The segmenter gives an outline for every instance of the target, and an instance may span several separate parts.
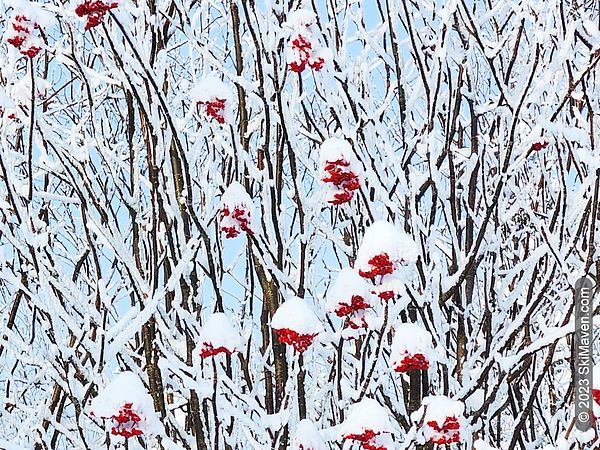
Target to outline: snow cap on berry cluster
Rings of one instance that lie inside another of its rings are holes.
[[[31,58],[35,57],[44,47],[44,43],[35,33],[37,29],[49,27],[53,24],[54,18],[52,14],[37,3],[25,1],[14,1],[12,6],[14,7],[13,14],[7,27],[4,37],[7,43],[18,49],[20,53]]]
[[[365,316],[366,310],[373,307],[373,298],[371,292],[371,287],[364,278],[360,277],[354,269],[350,268],[343,268],[337,275],[333,283],[328,290],[326,299],[326,311],[335,313],[340,317],[348,317],[351,322],[363,326],[369,326]],[[364,324],[362,319],[365,319]]]
[[[226,314],[218,312],[210,315],[204,324],[199,334],[200,350],[200,355],[203,357],[213,356],[219,353],[224,353],[231,354],[242,349],[241,337],[235,329]]]
[[[392,427],[387,409],[380,405],[375,399],[365,398],[360,401],[350,406],[347,418],[340,427],[340,432],[344,438],[363,442],[381,434],[392,432]]]
[[[329,192],[327,201],[332,204],[338,205],[350,201],[354,195],[354,191],[360,187],[360,180],[358,176],[358,169],[359,165],[350,144],[347,140],[334,137],[324,140],[320,147],[319,154],[320,178],[328,187]]]
[[[126,371],[119,374],[102,390],[96,398],[92,400],[90,408],[90,414],[96,417],[104,419],[109,419],[117,417],[122,414],[124,406],[131,404],[131,410],[140,418],[139,422],[134,426],[146,435],[155,435],[163,433],[163,427],[158,418],[154,410],[152,398],[137,375],[130,371]]]
[[[386,275],[394,273],[401,266],[416,261],[418,255],[417,246],[409,235],[401,231],[392,224],[386,221],[376,221],[367,229],[358,250],[355,265],[361,276],[368,278],[373,278],[378,275]]]
[[[244,187],[238,181],[233,181],[227,188],[222,197],[220,210],[221,214],[221,230],[227,233],[227,237],[235,237],[243,231],[252,233],[252,218],[254,215],[254,205],[251,198]]]
[[[428,368],[435,358],[431,334],[419,325],[412,323],[401,323],[395,327],[395,332],[391,347],[391,354],[390,358],[392,367],[395,371],[401,372],[405,372],[416,369],[423,370]]]
[[[290,69],[294,72],[300,73],[308,67],[316,71],[321,70],[324,66],[327,55],[319,46],[315,33],[316,14],[312,11],[305,9],[299,9],[289,14],[286,24],[290,34],[287,59],[289,63]]]
[[[424,432],[425,438],[429,441],[440,445],[460,442],[463,438],[465,433],[464,431],[466,424],[464,418],[464,404],[461,402],[442,395],[427,396],[423,399],[421,408],[412,414],[411,418],[414,422],[418,423],[422,421],[424,425]]]
[[[308,419],[302,419],[297,425],[291,449],[294,450],[324,450],[327,448],[324,441],[314,423]]]
[[[209,75],[196,84],[192,89],[190,93],[190,97],[198,106],[201,115],[220,124],[231,122],[234,116],[234,107],[235,97],[232,88],[220,79],[213,75]]]
[[[298,351],[303,352],[312,342],[314,338],[324,330],[322,324],[317,316],[306,300],[298,297],[293,297],[282,303],[272,317],[271,326],[279,335],[280,341],[293,346]]]

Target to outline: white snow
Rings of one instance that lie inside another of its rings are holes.
[[[332,137],[323,141],[320,147],[319,154],[319,164],[322,169],[328,162],[333,162],[342,159],[348,161],[350,164],[349,168],[355,169],[356,163],[356,159],[350,143],[344,139],[336,137]]]
[[[368,262],[374,257],[381,254],[386,253],[392,262],[397,266],[403,263],[416,261],[418,254],[417,246],[410,236],[397,228],[392,224],[386,221],[376,221],[367,229],[364,236],[358,251],[355,266],[359,270],[368,271],[370,266]]]
[[[190,97],[195,103],[200,102],[212,102],[218,100],[225,100],[223,115],[226,123],[231,122],[234,118],[234,105],[236,97],[232,88],[220,79],[213,75],[209,75],[196,84],[190,91]]]
[[[152,398],[137,375],[132,372],[127,371],[119,374],[102,390],[96,398],[92,400],[90,407],[90,414],[99,418],[109,418],[118,414],[123,405],[127,403],[132,403],[132,411],[139,415],[141,420],[137,427],[147,435],[162,434],[163,428],[154,409]]]
[[[339,307],[341,303],[350,305],[352,301],[352,297],[356,295],[363,297],[366,303],[372,304],[372,297],[371,290],[372,286],[352,268],[343,268],[338,274],[334,282],[330,287],[327,293],[326,302],[326,310],[330,312],[335,312]]]
[[[302,446],[302,450],[325,450],[326,448],[325,443],[314,423],[308,419],[303,419],[297,425],[293,440],[292,450],[300,450],[300,446]]]
[[[231,353],[242,350],[242,341],[239,334],[234,328],[230,320],[225,313],[218,312],[210,315],[207,319],[200,331],[199,336],[200,348],[204,347],[204,344],[208,343],[214,348],[224,347]]]
[[[436,395],[425,397],[422,402],[422,408],[427,407],[426,415],[424,422],[435,421],[441,426],[447,417],[455,417],[458,419],[464,414],[464,405],[462,402],[455,400],[443,395]]]
[[[253,203],[251,198],[244,187],[238,181],[233,181],[227,188],[223,194],[221,200],[222,206],[226,206],[230,209],[237,207],[242,207],[247,210],[251,210],[253,213]]]
[[[272,318],[271,325],[274,330],[285,329],[289,329],[301,334],[317,334],[322,332],[323,328],[322,324],[315,313],[306,300],[298,297],[292,297],[279,306]]]
[[[6,3],[7,6],[11,5],[14,9],[12,18],[21,15],[27,17],[30,21],[39,25],[44,28],[51,26],[55,23],[55,18],[54,14],[46,9],[42,3],[32,2],[25,0],[11,0]]]
[[[313,11],[306,9],[301,8],[289,14],[286,24],[289,27],[296,33],[301,33],[305,35],[308,33],[312,33],[312,28],[316,21],[316,15]]]
[[[395,332],[391,347],[391,361],[395,362],[400,360],[407,354],[411,355],[422,354],[431,362],[435,357],[433,346],[432,338],[429,332],[417,324],[411,323],[401,323],[395,327]]]
[[[343,436],[351,434],[361,434],[369,429],[375,433],[387,433],[392,432],[392,426],[389,417],[389,413],[386,408],[382,407],[376,400],[365,398],[354,405],[350,406],[347,418],[341,426],[340,431]]]

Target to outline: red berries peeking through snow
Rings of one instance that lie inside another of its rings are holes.
[[[532,149],[535,151],[539,151],[548,147],[549,143],[548,141],[544,140],[540,141],[539,141],[532,144]]]
[[[107,12],[111,9],[118,7],[118,3],[106,3],[101,0],[89,1],[91,0],[87,0],[76,7],[75,12],[79,17],[87,16],[87,21],[85,27],[85,31],[97,26],[102,23]]]
[[[422,407],[411,416],[412,420],[418,422],[423,420],[425,437],[429,442],[440,445],[456,443],[461,442],[462,438],[461,431],[464,427],[463,423],[464,403],[454,400],[442,395],[438,396],[431,396],[423,398]],[[422,416],[425,410],[425,417]]]
[[[132,410],[133,403],[126,403],[121,408],[117,414],[111,417],[114,422],[117,424],[111,428],[111,433],[114,435],[119,435],[128,438],[143,434],[143,431],[137,427],[142,418]]]
[[[139,378],[133,372],[122,372],[115,377],[99,394],[92,402],[90,415],[105,420],[110,420],[109,426],[111,434],[124,437],[126,439],[144,434],[149,435],[159,434],[164,431],[160,422],[154,410],[152,398],[147,391]]]
[[[368,327],[368,323],[366,319],[367,311],[373,308],[371,301],[372,296],[370,290],[369,284],[362,278],[358,275],[356,271],[350,268],[344,268],[338,274],[334,282],[327,292],[327,310],[334,313],[339,317],[346,318],[348,327],[355,329]]]
[[[215,122],[222,125],[229,121],[232,115],[234,98],[231,88],[219,79],[213,76],[208,76],[197,84],[192,90],[190,94],[198,109],[200,116],[210,122]]]
[[[301,353],[307,350],[309,346],[313,343],[315,337],[323,331],[322,325],[317,316],[305,300],[297,297],[293,297],[285,302],[280,306],[272,317],[271,326],[279,338],[279,341],[291,346],[297,351]]]
[[[253,234],[251,219],[253,208],[253,204],[251,199],[242,185],[237,182],[232,182],[223,195],[221,203],[220,216],[220,230],[225,233],[225,238],[235,238],[243,232]]]
[[[360,188],[360,182],[358,177],[354,168],[357,166],[352,149],[348,141],[337,138],[329,138],[323,142],[320,148],[320,163],[322,174],[321,180],[327,184],[330,191],[329,197],[327,201],[333,205],[337,205],[349,202],[354,197],[354,191]]]
[[[365,278],[372,279],[378,276],[383,276],[394,273],[394,265],[390,259],[389,255],[386,253],[382,253],[372,257],[372,258],[368,260],[368,269],[365,270],[359,269],[359,275]]]
[[[341,433],[345,440],[358,442],[364,450],[386,450],[391,449],[393,444],[390,439],[390,434],[392,430],[388,411],[373,399],[366,398],[361,401],[351,406],[346,420],[341,426]]]
[[[21,54],[33,59],[41,51],[42,45],[40,39],[33,35],[34,29],[40,29],[40,25],[36,22],[23,15],[15,15],[11,21],[11,23],[7,32],[7,42],[19,50]]]
[[[313,25],[316,20],[316,15],[311,11],[304,9],[300,9],[289,15],[288,25],[292,28],[292,34],[290,40],[290,46],[288,52],[288,58],[290,70],[297,73],[301,73],[308,67],[316,71],[322,70],[325,60],[320,53],[317,40],[313,35]]]
[[[427,370],[434,355],[432,340],[430,333],[426,330],[418,325],[410,323],[401,323],[396,327],[391,349],[390,363],[394,371],[404,373],[413,370]]]
[[[230,355],[235,352],[239,351],[241,347],[241,339],[239,335],[233,327],[228,317],[223,313],[214,313],[207,319],[200,332],[199,338],[200,346],[200,356],[203,358],[214,356],[220,353],[225,353]]]

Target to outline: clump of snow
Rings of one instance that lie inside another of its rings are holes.
[[[308,9],[300,9],[290,14],[286,26],[291,29],[290,45],[287,56],[290,68],[293,72],[300,73],[304,71],[307,66],[316,71],[321,70],[325,62],[325,54],[320,48],[315,33],[316,14]]]
[[[253,235],[251,218],[254,212],[254,206],[252,200],[242,185],[235,180],[228,187],[222,197],[220,210],[221,218],[220,229],[226,234],[226,238],[232,238],[236,237],[243,231]]]
[[[311,345],[315,337],[323,331],[323,326],[313,310],[309,305],[306,300],[298,297],[292,297],[281,305],[272,317],[271,325],[273,329],[279,336],[280,341],[293,346],[296,351],[303,352]]]
[[[220,124],[233,121],[233,106],[235,98],[232,88],[216,77],[211,75],[202,80],[191,90],[190,95],[193,100],[197,105],[201,114]]]
[[[350,268],[344,268],[338,274],[334,282],[328,291],[327,296],[326,308],[328,312],[333,312],[339,317],[343,317],[347,318],[349,326],[355,329],[368,326],[366,315],[367,309],[373,308],[371,291],[369,285],[364,278],[360,277],[354,269]]]
[[[200,357],[206,357],[213,356],[220,353],[224,353],[231,354],[240,350],[242,346],[240,335],[237,333],[228,317],[223,313],[214,313],[208,317],[201,330],[199,335],[200,347]]]
[[[464,429],[466,424],[463,416],[464,410],[464,404],[461,402],[442,395],[428,396],[423,399],[421,408],[412,414],[411,419],[416,422],[423,420],[425,438],[431,442],[439,445],[459,442],[462,440],[461,433]],[[425,412],[425,418],[422,417]]]
[[[425,370],[429,368],[430,364],[434,357],[432,338],[429,332],[417,324],[409,323],[401,323],[396,327],[391,349],[391,364],[393,369],[398,372],[406,372],[412,370]]]
[[[378,276],[382,277],[393,273],[403,266],[416,261],[418,254],[416,245],[410,236],[402,231],[398,230],[394,225],[386,221],[376,221],[366,231],[358,251],[355,266],[362,277],[373,279]]]
[[[332,204],[337,205],[350,201],[354,195],[354,191],[360,188],[360,182],[357,172],[358,163],[357,162],[349,142],[343,139],[333,137],[325,140],[321,145],[319,153],[319,163],[321,171],[321,179],[329,188],[328,202]]]
[[[298,424],[295,432],[292,446],[292,450],[325,450],[326,448],[325,443],[315,425],[310,419],[303,419]]]
[[[101,419],[108,419],[112,421],[111,433],[127,438],[142,434],[151,435],[162,434],[163,428],[154,410],[152,398],[137,375],[128,371],[119,374],[107,385],[91,403],[90,414]]]
[[[367,398],[364,399],[350,407],[347,418],[341,426],[340,431],[344,439],[360,442],[363,448],[367,450],[387,450],[384,435],[392,432],[392,427],[389,416],[389,412],[375,400]]]

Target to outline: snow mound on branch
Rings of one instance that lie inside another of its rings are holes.
[[[214,119],[220,124],[232,121],[234,117],[233,112],[234,108],[235,96],[231,87],[215,76],[210,75],[199,82],[190,92],[190,97],[201,109],[202,114],[210,117]]]
[[[383,254],[387,255],[395,270],[401,265],[417,260],[418,253],[416,244],[409,235],[398,229],[392,224],[386,221],[375,221],[366,231],[358,251],[355,266],[359,270],[368,271],[372,269],[370,261],[374,258]]]
[[[331,137],[323,141],[320,147],[319,154],[319,164],[322,168],[329,162],[331,162],[343,159],[350,163],[351,167],[356,166],[357,162],[354,153],[350,144],[347,140],[335,137]]]
[[[52,26],[55,22],[55,18],[54,14],[46,9],[44,5],[36,2],[32,2],[25,0],[10,0],[5,4],[14,8],[13,17],[20,16],[24,16],[31,21],[39,25],[40,27],[45,28]]]
[[[135,426],[145,434],[150,435],[162,434],[163,427],[158,418],[154,409],[152,398],[137,375],[130,371],[126,371],[119,374],[102,390],[96,398],[92,400],[90,407],[90,414],[96,417],[104,419],[108,419],[119,415],[125,404],[132,404],[131,408],[141,419]]]
[[[319,432],[312,421],[308,419],[303,419],[297,424],[292,446],[292,450],[325,450],[325,444]]]
[[[426,439],[437,444],[448,444],[461,441],[466,424],[463,415],[465,407],[463,403],[443,395],[427,396],[423,399],[421,408],[410,416],[413,421],[418,423],[423,417],[424,431]]]
[[[391,363],[395,370],[401,369],[402,363],[406,357],[411,358],[421,354],[425,359],[428,367],[431,362],[435,359],[432,338],[429,332],[417,324],[409,323],[401,323],[396,327],[391,349]]]
[[[224,352],[230,354],[239,351],[242,347],[241,336],[237,333],[228,317],[223,313],[218,312],[210,315],[203,326],[199,334],[200,350],[201,356],[211,356],[218,353]]]
[[[227,188],[222,196],[221,203],[222,206],[226,206],[232,209],[236,207],[243,207],[248,210],[253,210],[254,205],[251,198],[244,187],[238,181],[233,181]]]
[[[271,325],[274,330],[283,329],[289,329],[304,335],[317,334],[323,332],[323,326],[315,313],[306,300],[298,297],[292,297],[280,305],[272,318]]]
[[[371,287],[364,278],[360,277],[354,269],[350,268],[343,268],[338,274],[334,282],[329,289],[327,294],[326,309],[330,312],[336,312],[342,303],[349,305],[352,303],[352,296],[359,296],[372,306],[371,299]]]
[[[306,9],[301,8],[289,14],[286,24],[289,27],[295,32],[300,33],[312,33],[312,27],[316,22],[316,15],[313,11]]]
[[[361,435],[366,432],[370,431],[376,434],[392,432],[392,426],[389,417],[389,412],[374,399],[365,398],[359,402],[350,406],[347,418],[341,426],[340,431],[344,437],[352,435]]]

